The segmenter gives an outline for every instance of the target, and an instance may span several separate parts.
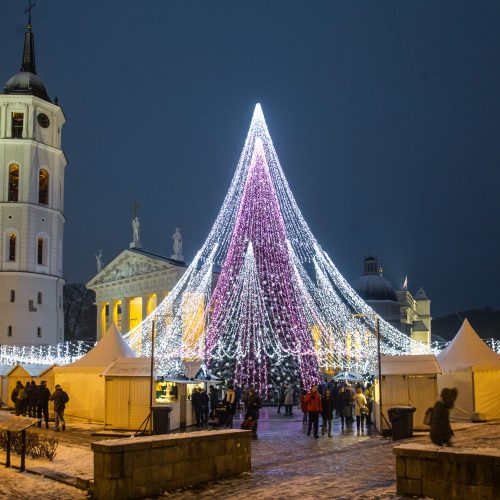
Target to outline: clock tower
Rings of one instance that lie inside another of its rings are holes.
[[[30,20],[25,32],[21,70],[7,81],[0,96],[0,336],[0,344],[21,345],[55,344],[64,340],[63,292],[63,229],[65,220],[63,211],[64,193],[64,172],[67,161],[61,147],[61,131],[66,119],[56,100],[51,100],[43,82],[37,75],[35,56],[34,37]]]

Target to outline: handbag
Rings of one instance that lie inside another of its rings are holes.
[[[356,403],[360,409],[361,416],[365,417],[368,416],[368,407],[366,406],[361,407],[359,404],[357,397],[356,399],[355,397]]]

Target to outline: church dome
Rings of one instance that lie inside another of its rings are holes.
[[[356,291],[365,301],[374,300],[397,301],[397,297],[394,289],[388,280],[379,275],[370,274],[361,276],[356,282],[354,287]]]
[[[23,54],[20,72],[16,74],[8,80],[3,89],[3,94],[24,95],[33,95],[49,102],[51,102],[45,86],[43,82],[37,75],[35,56],[34,36],[30,22],[27,27],[24,39]]]
[[[376,257],[370,256],[365,258],[364,267],[364,274],[355,283],[354,288],[361,298],[367,301],[375,300],[380,301],[392,301],[397,302],[397,297],[394,289],[390,282],[382,276],[381,271],[378,267]]]
[[[44,84],[42,80],[36,75],[30,72],[25,72],[23,71],[16,74],[7,81],[4,87],[3,92],[4,94],[33,95],[47,101],[51,102]]]

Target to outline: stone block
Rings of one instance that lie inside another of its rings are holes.
[[[227,439],[226,442],[226,454],[233,454],[234,451],[236,446],[236,440],[234,439]]]
[[[108,455],[110,458],[110,462],[108,472],[108,477],[112,479],[117,479],[123,476],[123,453],[116,453],[114,454]]]
[[[143,466],[145,467],[140,467],[134,468],[132,479],[134,485],[145,485],[149,483],[153,480],[150,467]]]
[[[148,466],[152,463],[151,462],[150,458],[152,450],[150,449],[143,450],[145,449],[137,451],[136,450],[133,454],[132,452],[133,462],[133,467],[134,469],[143,467]]]
[[[156,493],[156,491],[151,489],[149,486],[145,485],[140,485],[134,484],[132,492],[133,496],[132,498],[143,498],[145,497]]]
[[[438,479],[438,480],[429,479],[424,476],[422,483],[422,494],[426,497],[435,499],[446,498],[444,487],[444,482]]]
[[[174,477],[175,479],[188,477],[191,472],[190,462],[188,461],[180,461],[173,464],[174,468]]]
[[[409,456],[406,460],[406,477],[412,479],[420,479],[422,476],[422,471],[421,460],[417,458],[409,458]]]
[[[178,455],[177,450],[176,448],[168,447],[169,448],[164,448],[160,451],[162,451],[162,463],[165,464],[169,464],[177,461],[178,459]]]
[[[210,446],[208,448],[208,455],[211,456],[224,455],[226,451],[226,448],[225,441],[221,439],[217,439],[210,442]]]
[[[98,452],[94,452],[94,477],[102,477],[104,474],[104,456],[102,453]]]
[[[209,456],[211,454],[207,451],[210,449],[211,443],[206,440],[202,441],[192,440],[189,444],[189,456],[191,460],[195,460]]]
[[[498,497],[494,497],[494,489],[492,486],[476,485],[471,485],[467,498],[469,500],[493,500]]]
[[[436,460],[431,459],[427,459],[422,461],[422,477],[432,480],[444,480],[444,469],[441,463]]]
[[[149,452],[149,463],[152,465],[158,465],[163,463],[164,457],[164,448],[152,448]]]
[[[419,480],[403,478],[397,477],[397,491],[398,495],[418,496],[422,494],[422,482]]]
[[[406,458],[403,456],[396,456],[396,473],[397,477],[406,477]]]
[[[409,488],[408,479],[403,477],[397,477],[396,488],[397,486],[397,494],[399,495],[403,495],[403,496],[408,494]]]
[[[123,456],[123,467],[122,474],[124,478],[131,477],[132,477],[133,473],[133,455],[129,453],[125,453],[121,456]]]

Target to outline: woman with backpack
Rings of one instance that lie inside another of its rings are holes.
[[[15,416],[26,416],[27,404],[27,392],[21,381],[17,381],[16,386],[12,392],[11,399],[14,403],[15,407]]]

